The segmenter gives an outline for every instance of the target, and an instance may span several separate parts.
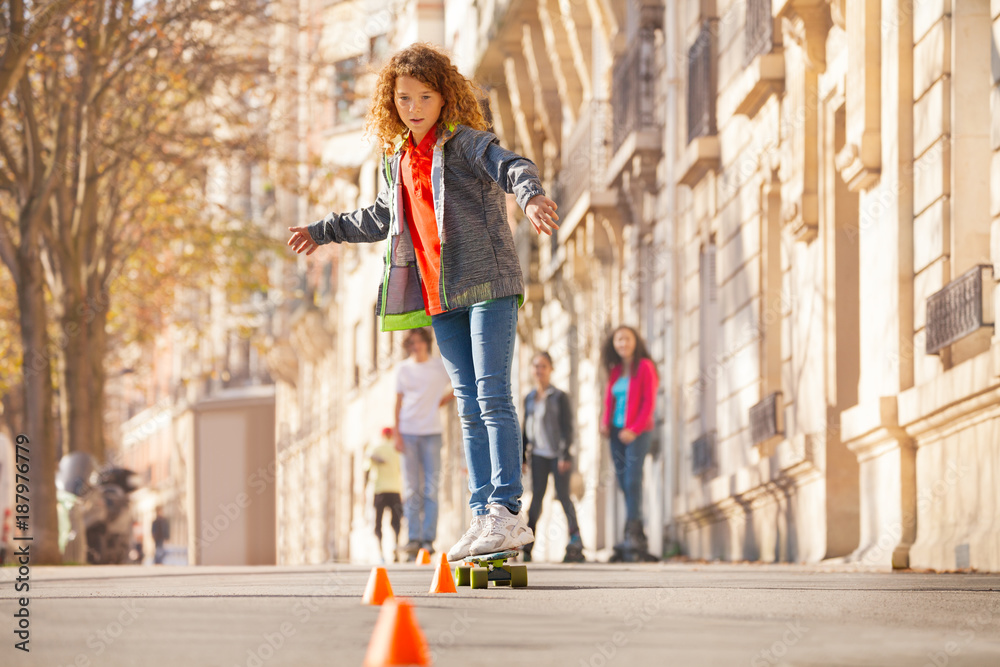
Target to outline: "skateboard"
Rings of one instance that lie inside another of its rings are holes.
[[[519,550],[514,549],[493,553],[466,557],[455,569],[455,577],[457,586],[469,586],[474,589],[487,588],[491,581],[497,586],[526,587],[528,582],[527,577],[527,568],[523,565],[507,565],[506,561],[518,555]]]

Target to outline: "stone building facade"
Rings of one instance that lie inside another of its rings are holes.
[[[576,464],[584,482],[577,506],[588,557],[603,558],[620,533],[624,512],[606,447],[599,436],[601,343],[615,325],[632,323],[646,338],[662,379],[653,454],[647,461],[644,508],[650,543],[702,559],[814,562],[835,559],[877,566],[1000,569],[998,515],[1000,356],[993,337],[994,261],[1000,260],[1000,67],[995,36],[1000,32],[1000,0],[485,0],[449,0],[442,4],[315,3],[331,19],[309,23],[331,33],[303,50],[331,63],[372,53],[374,37],[385,34],[389,51],[420,39],[449,48],[460,69],[487,88],[496,132],[504,145],[534,160],[560,210],[562,227],[554,238],[535,236],[514,205],[509,211],[529,294],[520,315],[515,393],[519,399],[529,387],[528,362],[533,351],[547,348],[555,359],[554,383],[570,392],[577,415]],[[373,289],[382,262],[378,248],[344,247],[311,257],[304,289],[316,294],[275,349],[295,372],[278,381],[279,517],[296,517],[279,539],[286,563],[360,557],[365,504],[359,478],[361,448],[383,425],[399,350],[397,338],[376,332]],[[349,121],[318,137],[299,131],[297,145],[322,146],[322,163],[341,165],[318,207],[298,198],[288,215],[301,223],[373,200],[379,184],[372,156]],[[459,466],[443,483],[442,542],[466,525],[464,477]],[[549,499],[534,552],[541,558],[561,558],[566,533],[562,512]],[[302,105],[301,127],[322,128],[315,101]],[[449,416],[449,455],[461,464],[457,426]],[[315,99],[315,90],[300,84],[298,100]]]
[[[682,544],[692,556],[728,559],[814,561],[835,558],[888,567],[999,569],[996,472],[1000,461],[996,397],[1000,384],[993,332],[1000,179],[996,31],[1000,5],[997,1],[843,0],[720,1],[671,3],[686,91],[679,113],[676,190],[679,335],[675,406],[683,426],[676,452],[679,473],[674,518]]]

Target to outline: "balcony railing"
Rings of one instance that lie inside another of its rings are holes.
[[[645,129],[653,129],[657,127],[655,108],[655,37],[652,29],[639,31],[637,38],[614,66],[612,88],[612,100],[615,113],[612,142],[613,148],[612,153],[616,153],[630,134]]]
[[[992,267],[988,265],[979,265],[970,270],[928,298],[927,302],[926,331],[926,354],[935,354],[949,345],[985,327],[991,327],[994,323],[991,291],[983,287],[992,281]]]
[[[581,115],[570,136],[564,151],[563,167],[558,176],[555,185],[555,200],[559,206],[561,218],[571,211],[584,192],[606,189],[606,173],[609,156],[609,138],[610,104],[605,100],[595,100],[590,102],[585,114]]]
[[[717,468],[716,447],[716,435],[715,431],[711,431],[704,434],[692,443],[692,471],[695,476],[701,475],[716,469]]]
[[[698,37],[688,51],[688,80],[687,113],[688,143],[699,137],[716,135],[716,90],[715,39],[714,20],[704,20]]]
[[[751,436],[751,440],[754,445],[762,444],[778,436],[783,436],[783,425],[781,405],[781,392],[776,392],[767,396],[762,400],[750,408],[749,412]]]
[[[756,56],[770,53],[773,48],[773,36],[774,20],[772,16],[772,5],[771,0],[749,0],[746,11],[745,48],[744,65],[749,65]]]

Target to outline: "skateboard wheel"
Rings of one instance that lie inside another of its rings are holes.
[[[474,567],[476,568],[471,568],[470,579],[471,588],[476,589],[480,589],[487,588],[488,584],[488,568],[482,567]]]
[[[471,582],[471,577],[470,575],[472,567],[460,565],[455,567],[455,578],[457,586],[469,586]]]
[[[511,587],[527,587],[528,582],[527,573],[527,567],[522,565],[520,566],[510,566],[510,572],[511,576],[510,583]]]

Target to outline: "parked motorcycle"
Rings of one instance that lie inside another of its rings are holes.
[[[129,508],[129,494],[139,488],[134,471],[111,466],[98,470],[89,455],[75,451],[63,457],[60,462],[56,481],[60,512],[60,544],[66,561],[93,564],[124,564],[128,562],[132,538],[132,520]]]

